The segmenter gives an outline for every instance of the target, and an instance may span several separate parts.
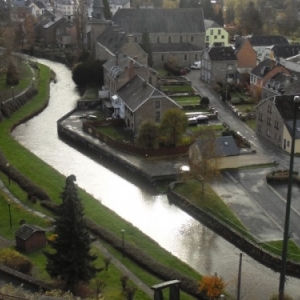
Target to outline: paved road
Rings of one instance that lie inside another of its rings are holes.
[[[186,76],[200,95],[207,96],[210,100],[211,106],[218,110],[220,119],[226,123],[233,129],[239,132],[249,140],[253,148],[260,154],[267,155],[271,161],[275,160],[278,164],[277,167],[262,169],[253,169],[230,171],[225,172],[221,184],[214,184],[214,189],[233,210],[249,230],[257,239],[262,241],[279,240],[283,238],[283,232],[286,200],[287,184],[271,187],[267,184],[265,179],[266,173],[274,169],[289,169],[289,158],[288,154],[261,138],[256,136],[254,130],[250,128],[243,122],[219,99],[215,93],[211,91],[205,83],[200,80],[200,71],[193,71]],[[292,238],[300,247],[300,229],[298,225],[300,222],[300,203],[296,200],[300,198],[300,188],[293,185],[290,230],[292,234]],[[294,170],[300,170],[300,159],[296,157],[295,160]]]

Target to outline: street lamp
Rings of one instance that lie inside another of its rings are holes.
[[[14,86],[11,87],[12,95],[13,101],[14,99]]]
[[[9,216],[10,230],[12,227],[12,223],[11,208],[11,204],[9,200],[8,203],[8,208]]]
[[[34,86],[35,76],[34,78],[33,76],[32,81],[32,89]]]
[[[122,256],[124,257],[125,246],[124,242],[124,238],[125,230],[123,229],[121,230],[122,238]]]
[[[284,295],[286,268],[287,253],[288,249],[289,229],[290,216],[291,198],[292,192],[293,170],[294,160],[295,138],[296,128],[297,112],[298,106],[300,102],[300,96],[294,96],[294,110],[293,121],[292,134],[291,138],[292,138],[290,158],[290,162],[289,175],[288,186],[286,206],[285,220],[284,233],[283,246],[282,251],[281,270],[280,274],[279,293],[279,300],[284,300]]]
[[[8,163],[6,164],[7,170],[8,182],[10,186],[10,164]]]

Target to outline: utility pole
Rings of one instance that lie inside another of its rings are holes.
[[[241,278],[242,262],[242,253],[240,253],[239,268],[238,273],[238,277],[237,292],[237,300],[240,300],[241,284]]]

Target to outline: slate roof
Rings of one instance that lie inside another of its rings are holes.
[[[214,155],[218,157],[231,156],[235,156],[240,154],[240,150],[237,146],[235,141],[232,136],[223,136],[221,137],[217,137],[215,143],[215,151]],[[203,141],[204,140],[199,139],[195,141],[197,145],[201,150],[201,145]]]
[[[300,45],[275,45],[270,48],[273,50],[275,58],[276,57],[286,58],[291,57],[300,54]]]
[[[45,232],[45,230],[35,225],[25,224],[24,224],[15,232],[15,236],[23,240],[26,240],[36,232]]]
[[[201,8],[192,8],[170,9],[161,9],[155,8],[153,9],[119,9],[112,18],[113,23],[122,27],[126,33],[143,33],[146,28],[148,32],[155,33],[203,33],[205,32],[203,12]]]
[[[200,51],[201,49],[201,48],[195,45],[193,45],[189,43],[154,43],[156,44],[151,44],[152,53],[153,52],[183,52]]]
[[[211,20],[209,20],[205,19],[204,22],[205,30],[209,29],[210,28],[219,28],[221,27],[222,29],[222,26],[221,26],[217,23]]]
[[[262,78],[275,66],[276,62],[273,60],[269,59],[265,59],[256,66],[251,72],[251,74],[256,76],[260,78]]]
[[[222,61],[237,60],[237,58],[234,49],[230,46],[226,47],[212,47],[208,50],[208,54],[212,62],[213,61]]]
[[[246,38],[242,37],[238,37],[235,42],[235,47],[236,53],[240,50],[247,40]]]
[[[284,89],[286,94],[294,94],[299,95],[300,93],[300,80],[295,79],[292,77],[290,81],[290,84],[285,87]]]
[[[283,120],[288,121],[293,120],[294,112],[295,107],[294,98],[296,95],[292,95],[291,94],[287,95],[275,96],[274,103]],[[300,118],[300,110],[298,104],[297,107],[297,113]]]
[[[277,90],[281,88],[284,89],[291,83],[292,76],[284,73],[277,73],[271,78],[270,79],[265,85],[267,88],[274,88]]]
[[[51,20],[44,25],[43,28],[47,29],[51,27],[52,26],[56,25],[57,26],[63,23],[63,21],[64,23],[66,19],[64,17],[58,16],[60,17],[55,17],[55,19],[53,20]]]
[[[97,41],[102,45],[108,49],[113,53],[119,52],[119,51],[123,45],[127,42],[127,35],[124,31],[123,32],[119,26],[110,26],[98,37]]]
[[[162,97],[166,98],[166,101],[171,101],[176,104],[172,99],[168,97],[163,93],[148,83],[138,75],[135,75],[126,85],[119,90],[117,94],[126,104],[130,110],[134,112],[142,105],[148,100],[153,97]]]
[[[125,68],[129,67],[131,60],[133,63],[134,68],[141,67],[143,66],[138,63],[138,62],[130,58],[131,57],[120,58],[121,54],[118,54],[119,58],[118,59],[118,63],[116,66],[116,60],[111,60],[106,62],[103,66],[103,68],[107,70],[112,77],[116,79],[118,76],[124,72]]]
[[[254,35],[247,39],[250,41],[250,42],[252,46],[262,46],[281,45],[285,45],[289,44],[288,40],[285,37],[277,35]]]
[[[46,4],[42,1],[40,0],[36,0],[38,1],[34,1],[34,3],[38,8],[43,9],[47,9],[47,8]]]

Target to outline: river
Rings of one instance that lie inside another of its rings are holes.
[[[19,126],[12,133],[13,137],[25,147],[64,175],[76,174],[77,184],[119,215],[126,220],[130,222],[170,252],[202,274],[217,274],[222,276],[228,284],[227,289],[232,295],[236,294],[237,279],[240,250],[226,241],[179,209],[169,204],[166,195],[160,194],[152,187],[127,174],[125,170],[120,170],[114,166],[110,166],[108,162],[103,163],[83,154],[59,139],[57,134],[56,121],[76,106],[76,101],[79,97],[71,77],[71,72],[64,65],[46,60],[39,59],[38,61],[50,67],[57,75],[57,83],[51,83],[50,92],[50,102],[48,107],[39,115]],[[242,273],[242,290],[241,295],[243,300],[264,300],[269,299],[270,295],[278,291],[279,275],[271,270],[263,266],[245,254],[243,254]],[[296,299],[300,299],[299,285],[300,280],[288,277],[286,292]]]

